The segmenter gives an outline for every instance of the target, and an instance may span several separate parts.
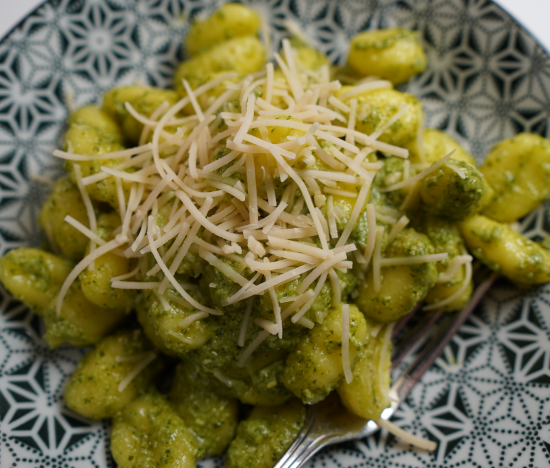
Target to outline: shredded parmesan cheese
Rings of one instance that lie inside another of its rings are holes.
[[[384,428],[393,435],[407,443],[416,447],[429,451],[434,451],[437,447],[437,443],[426,439],[415,436],[409,433],[397,426],[393,423],[387,420],[380,419],[375,422],[380,428]]]
[[[344,372],[345,379],[348,384],[352,382],[353,378],[349,356],[349,327],[350,323],[349,322],[350,318],[349,313],[349,304],[343,304],[341,309],[342,321],[342,364]]]
[[[242,366],[270,334],[282,338],[285,319],[310,329],[325,319],[323,313],[305,316],[329,280],[334,308],[346,300],[338,273],[358,267],[362,276],[372,261],[375,291],[381,288],[381,267],[443,260],[446,254],[399,258],[382,258],[383,227],[377,226],[377,219],[393,224],[387,240],[390,244],[409,222],[400,210],[377,212],[368,199],[373,179],[384,163],[370,160],[376,151],[407,159],[409,150],[377,140],[381,135],[404,115],[407,106],[402,106],[369,137],[355,128],[361,117],[360,94],[393,87],[388,80],[366,79],[337,97],[342,83],[331,80],[328,65],[315,72],[302,67],[288,39],[283,39],[283,54],[274,56],[282,75],[276,78],[273,62],[267,64],[265,70],[240,79],[234,71],[193,89],[185,79],[182,83],[187,95],[172,106],[164,102],[149,115],[140,114],[129,102],[124,105],[130,116],[143,125],[137,147],[95,156],[73,154],[71,144],[67,151],[55,151],[55,156],[72,162],[75,179],[85,205],[89,227],[68,216],[66,221],[90,240],[90,252],[73,270],[62,285],[55,308],[61,313],[64,297],[81,272],[108,251],[132,260],[132,271],[110,279],[113,289],[150,290],[166,310],[177,304],[188,312],[177,330],[169,330],[172,337],[190,345],[191,339],[181,333],[198,320],[223,313],[199,303],[187,291],[197,286],[180,283],[177,271],[196,255],[239,287],[236,293],[222,301],[223,306],[246,300],[237,345],[244,348],[237,365]],[[98,235],[94,207],[87,190],[94,184],[108,179],[113,181],[116,208],[122,224],[108,243]],[[422,178],[447,163],[448,156],[410,178],[410,163],[405,161],[403,173],[393,175],[385,191],[411,186],[407,204]],[[263,330],[250,342],[246,337],[255,298],[263,295],[273,306],[273,318],[254,320]],[[352,378],[349,356],[349,305],[342,305],[342,360],[346,381]],[[366,205],[368,229],[365,252],[360,253],[350,238]],[[79,162],[103,161],[99,172],[82,179]],[[467,262],[466,256],[457,256],[439,279],[445,281]],[[294,298],[279,299],[280,287],[298,279]],[[216,87],[224,88],[218,97],[200,98]],[[232,381],[217,370],[214,376],[231,387]],[[461,171],[448,164],[460,177]]]

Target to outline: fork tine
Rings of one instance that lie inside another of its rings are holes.
[[[392,337],[391,335],[392,340],[396,337],[399,332],[404,328],[409,321],[416,313],[422,307],[422,303],[418,303],[410,312],[399,320],[396,324],[392,332]]]
[[[390,391],[393,397],[398,399],[398,401],[403,401],[422,376],[431,366],[436,358],[440,355],[442,351],[476,307],[499,275],[493,273],[478,286],[471,298],[467,307],[450,318],[439,327],[437,332],[419,354],[415,358],[404,371],[392,387]]]
[[[400,342],[398,347],[393,351],[391,360],[392,362],[391,370],[393,371],[414,346],[420,343],[429,336],[428,334],[430,330],[442,314],[442,311],[438,311],[430,314],[426,314],[406,335]]]

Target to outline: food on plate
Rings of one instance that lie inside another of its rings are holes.
[[[426,58],[416,33],[398,29],[364,32],[351,41],[348,67],[338,70],[302,36],[283,40],[281,50],[268,62],[269,46],[258,37],[263,25],[257,13],[243,5],[227,4],[207,19],[193,23],[185,44],[189,57],[176,70],[173,91],[142,85],[116,87],[104,93],[102,106],[88,105],[70,114],[63,150],[53,153],[64,160],[68,175],[56,181],[39,218],[49,249],[14,249],[0,259],[0,278],[7,290],[45,320],[48,345],[96,346],[82,360],[64,390],[67,407],[89,419],[113,418],[111,450],[118,466],[195,466],[196,460],[227,452],[227,467],[272,467],[297,436],[305,420],[305,404],[317,403],[336,391],[347,410],[376,422],[390,402],[391,335],[395,322],[415,309],[422,313],[461,310],[472,295],[472,256],[517,283],[540,284],[550,280],[550,253],[506,224],[534,209],[547,195],[546,169],[549,143],[536,135],[521,135],[498,144],[480,169],[466,150],[442,131],[424,128],[424,114],[420,100],[393,87],[425,69]],[[345,86],[335,77],[348,73]]]

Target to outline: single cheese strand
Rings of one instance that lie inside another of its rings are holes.
[[[121,225],[124,221],[124,220],[126,213],[126,202],[124,193],[122,187],[121,179],[117,178],[115,180],[115,184],[119,208],[119,215],[121,219]]]
[[[264,330],[264,331],[260,332],[257,336],[248,346],[243,352],[239,358],[237,362],[237,367],[243,367],[248,359],[255,350],[269,337],[270,333]]]
[[[245,201],[246,197],[244,193],[243,193],[239,190],[227,184],[222,183],[211,180],[208,180],[208,184],[215,188],[217,188],[223,190],[224,192],[229,194],[241,201]]]
[[[258,240],[267,240],[270,236],[278,238],[282,240],[295,239],[301,239],[318,235],[318,231],[315,227],[303,228],[295,228],[285,229],[274,227],[272,227],[267,235],[260,231],[250,230],[244,230],[243,234],[246,240],[251,236]]]
[[[347,126],[348,130],[355,130],[356,124],[357,108],[358,102],[356,98],[352,98],[350,101],[350,109]],[[353,134],[349,133],[346,136],[346,141],[351,144],[355,144],[355,139]]]
[[[151,251],[158,265],[160,265],[161,269],[168,280],[180,295],[192,305],[199,310],[208,313],[219,314],[219,311],[207,307],[199,303],[191,296],[187,293],[175,278],[161,258],[157,250],[154,246],[153,229],[154,218],[150,215],[148,223],[148,230],[147,235],[149,240],[149,244],[152,246]],[[162,293],[159,289],[159,293],[162,294]]]
[[[131,370],[129,374],[125,376],[125,377],[120,383],[118,387],[118,392],[122,393],[135,377],[140,373],[152,362],[156,359],[157,355],[156,353],[148,353],[148,356],[144,358],[137,364],[135,368]]]
[[[334,204],[333,197],[331,194],[327,199],[327,212],[328,224],[331,238],[336,239],[338,238],[338,231],[334,211]]]
[[[341,300],[341,285],[337,274],[333,267],[328,270],[329,277],[333,293],[332,302],[332,307],[336,307],[340,304]]]
[[[328,269],[332,267],[341,261],[346,260],[346,252],[342,252],[335,255],[331,258],[327,259],[314,269],[303,281],[298,287],[297,292],[299,294],[303,293],[318,277],[325,273]]]
[[[305,170],[300,172],[303,178],[311,177],[319,179],[331,180],[355,185],[362,185],[363,181],[355,176],[347,174],[340,172],[336,172],[313,170]],[[369,179],[371,178],[370,174],[366,177]]]
[[[161,282],[128,282],[119,280],[115,281],[111,280],[111,287],[115,289],[119,289],[142,290],[149,290],[147,289],[155,290],[160,286]]]
[[[343,197],[352,198],[357,198],[357,193],[353,193],[353,192],[335,189],[328,187],[324,187],[323,189],[325,193],[328,193],[341,196]]]
[[[433,172],[434,172],[447,163],[448,160],[451,156],[456,150],[453,150],[448,154],[444,157],[434,163],[429,167],[412,177],[403,181],[394,184],[384,188],[379,189],[382,192],[387,192],[396,190],[415,183],[421,180],[428,175]]]
[[[468,288],[472,278],[472,266],[471,262],[465,263],[465,277],[463,282],[460,288],[453,294],[445,299],[427,306],[423,307],[423,310],[429,311],[438,309],[453,302],[453,301],[461,296],[466,290]]]
[[[349,354],[349,332],[350,334],[349,325],[349,304],[344,304],[341,309],[342,319],[342,363],[345,379],[348,384],[352,382],[353,378],[350,361]]]
[[[249,129],[254,117],[255,95],[251,94],[248,98],[247,102],[246,109],[245,117],[241,126],[239,130],[233,140],[235,144],[242,144],[243,138],[249,130]]]
[[[312,295],[296,314],[292,317],[291,322],[296,323],[303,319],[303,317],[311,307],[314,302],[319,295],[322,289],[325,284],[328,273],[329,272],[325,271],[321,275],[314,290]]]
[[[189,173],[193,179],[198,179],[197,164],[197,159],[198,147],[196,141],[193,141],[190,146],[189,153],[188,161],[189,167]]]
[[[279,257],[291,260],[295,260],[302,263],[317,264],[319,260],[312,256],[296,252],[272,249],[268,252]]]
[[[363,206],[367,199],[372,181],[372,176],[370,179],[365,181],[360,191],[351,214],[345,228],[338,241],[335,247],[340,247],[346,244],[350,235],[358,220],[360,215],[363,210]]]
[[[276,334],[278,334],[279,339],[282,339],[283,333],[283,327],[281,315],[281,310],[276,293],[274,287],[270,287],[267,291],[268,291],[270,298],[272,302],[273,310],[275,318],[276,330]],[[270,280],[272,275],[270,271],[265,271],[265,276],[266,282]],[[268,259],[264,257],[264,262],[267,263]]]
[[[207,165],[202,169],[203,175],[214,171],[220,168],[229,163],[235,159],[241,154],[237,151],[232,151],[226,155]]]
[[[351,98],[370,91],[381,89],[388,89],[393,88],[392,82],[385,80],[378,80],[376,81],[372,81],[355,86],[351,89],[340,95],[339,98],[341,101],[345,101]]]
[[[197,223],[201,224],[205,229],[220,237],[229,241],[239,242],[245,239],[242,235],[230,233],[219,228],[208,220],[196,207],[189,197],[185,193],[181,191],[177,191],[176,194],[180,199],[195,219]]]
[[[273,92],[274,80],[274,68],[273,63],[269,62],[266,66],[266,81],[265,85],[264,98],[267,103],[271,104]]]
[[[437,262],[445,260],[448,256],[448,253],[438,253],[440,254],[423,255],[419,256],[401,257],[393,257],[380,259],[380,267],[397,266],[401,266],[417,264],[431,262]]]
[[[120,281],[128,279],[136,275],[139,271],[139,265],[138,265],[131,271],[127,273],[117,276],[111,278],[110,280],[111,282],[116,281]]]
[[[204,121],[204,116],[201,108],[191,87],[186,79],[185,78],[181,80],[183,84],[187,94],[189,97],[192,106],[200,122]]]
[[[328,250],[328,242],[319,218],[315,210],[315,207],[308,190],[303,181],[298,175],[276,151],[272,153],[276,160],[299,187],[314,222],[323,250]]]
[[[229,279],[242,286],[247,284],[248,280],[238,273],[232,268],[227,264],[222,261],[212,253],[201,247],[199,250],[199,256],[205,260]]]
[[[170,272],[173,276],[176,272],[196,237],[197,233],[200,228],[200,223],[194,222],[190,231],[178,252],[170,267]],[[207,214],[213,204],[213,198],[207,197],[201,209],[201,213]],[[163,294],[168,286],[168,279],[165,277],[159,289],[159,293]],[[184,229],[181,231],[188,229],[184,224]],[[148,273],[152,272],[156,267],[148,272]],[[190,226],[191,221],[187,224]]]
[[[69,215],[64,218],[64,221],[68,223],[87,237],[92,241],[96,243],[101,246],[101,245],[105,244],[105,241],[92,231],[81,223]]]
[[[456,255],[451,261],[447,270],[439,274],[438,283],[446,283],[452,280],[462,265],[472,261],[472,257],[469,255]]]
[[[95,233],[97,230],[97,224],[94,207],[93,206],[89,195],[83,184],[82,179],[81,166],[78,164],[74,164],[73,169],[75,176],[76,181],[80,194],[85,206],[88,219],[89,226],[91,231]],[[95,247],[95,243],[92,241],[89,247],[90,254],[94,251]],[[91,261],[90,265],[94,263]],[[59,314],[59,307],[58,309],[57,309]]]
[[[210,315],[204,312],[196,312],[184,318],[179,324],[181,331],[183,331],[189,328],[194,322],[208,317]]]
[[[380,226],[377,226],[376,231],[375,245],[373,259],[373,282],[374,290],[377,294],[381,288],[381,270],[380,266],[381,256],[381,248],[384,231],[384,227]]]
[[[246,334],[248,326],[250,316],[253,308],[254,302],[254,298],[250,298],[247,302],[244,315],[242,320],[238,338],[237,343],[238,347],[243,347],[246,339]],[[256,278],[260,275],[257,273]]]
[[[255,324],[260,327],[267,331],[272,335],[277,335],[279,331],[279,326],[275,323],[268,321],[270,320],[260,318],[256,318],[254,321]]]
[[[273,223],[278,220],[279,216],[284,210],[287,206],[286,202],[282,201],[273,212],[266,217],[259,221],[255,224],[251,224],[243,226],[238,228],[238,230],[251,229],[259,229],[263,227]],[[268,234],[265,230],[263,234]]]
[[[413,446],[429,451],[434,451],[437,447],[437,443],[433,441],[418,437],[411,434],[405,431],[397,426],[393,423],[388,420],[380,419],[375,422],[381,428],[383,428],[396,437]]]
[[[227,299],[222,301],[222,305],[225,306],[246,298],[263,293],[269,288],[279,286],[295,279],[302,274],[314,268],[312,265],[303,265],[301,266],[262,283],[256,286],[252,287],[247,291],[241,294],[240,293],[240,291],[233,296]]]
[[[273,177],[269,169],[262,166],[262,170],[264,170],[265,178],[265,184],[268,200],[269,205],[273,207],[277,207],[277,200],[274,186]]]
[[[390,245],[405,227],[406,227],[410,220],[409,219],[406,215],[403,215],[398,221],[392,228],[388,237],[387,241],[387,245]]]
[[[368,234],[366,246],[363,255],[366,264],[365,267],[368,267],[374,251],[376,234],[377,230],[376,221],[376,210],[374,204],[367,204],[367,220]]]
[[[248,207],[250,223],[253,225],[258,225],[258,214],[257,195],[256,178],[255,171],[254,156],[251,152],[246,155],[246,176],[248,192]]]
[[[112,159],[131,158],[132,156],[147,152],[151,150],[151,144],[147,142],[147,144],[123,150],[95,155],[84,155],[76,154],[60,150],[54,150],[53,156],[67,160],[85,162],[83,161],[105,160]]]
[[[107,253],[119,247],[124,242],[114,239],[99,247],[82,259],[74,268],[66,278],[60,290],[56,303],[56,314],[59,316],[63,302],[65,296],[73,282],[75,281],[81,272],[98,258]]]
[[[329,252],[312,245],[300,242],[283,239],[276,237],[272,236],[268,236],[268,240],[270,245],[276,248],[285,249],[303,253],[311,256],[317,258],[324,260],[329,256]]]
[[[373,140],[377,140],[382,134],[396,122],[401,118],[401,117],[407,110],[407,104],[401,104],[399,110],[389,119],[377,128],[370,136]]]
[[[246,259],[246,263],[251,269],[256,270],[262,272],[275,271],[279,269],[294,265],[299,262],[292,260],[281,260],[270,262],[262,262],[256,261],[249,257]]]

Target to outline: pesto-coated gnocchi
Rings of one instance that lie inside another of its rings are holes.
[[[351,40],[348,60],[349,66],[356,72],[363,76],[371,75],[390,80],[395,85],[408,81],[411,77],[424,71],[427,64],[427,59],[422,46],[419,41],[418,33],[409,30],[399,29],[384,29],[375,31],[369,31],[358,34]]]
[[[177,92],[182,96],[187,95],[181,80],[186,79],[193,89],[209,81],[217,75],[233,72],[244,75],[258,71],[265,63],[266,57],[264,48],[259,39],[254,36],[243,36],[234,38],[219,44],[205,51],[182,63],[176,71],[174,85]]]
[[[394,116],[404,109],[403,114],[396,121],[381,133],[378,140],[394,145],[402,147],[413,144],[423,123],[424,115],[421,102],[411,94],[387,88],[365,92],[353,97],[357,99],[356,124],[356,130],[369,135],[379,129]],[[340,97],[353,88],[344,85],[341,90],[335,94]],[[345,101],[349,105],[351,98]]]
[[[349,383],[343,381],[337,388],[342,404],[350,411],[368,420],[375,420],[379,419],[383,410],[389,406],[391,402],[388,396],[390,386],[391,350],[391,341],[387,338],[388,327],[381,329],[373,336],[373,332],[377,326],[377,322],[367,319],[367,333],[365,342],[353,371],[353,380]]]
[[[119,125],[122,131],[126,144],[133,146],[139,144],[144,125],[133,117],[126,106],[131,105],[134,110],[148,118],[163,105],[171,107],[179,100],[178,94],[172,90],[159,89],[154,87],[134,86],[126,86],[128,87],[114,88],[108,91],[104,96],[102,109],[110,115]],[[145,135],[145,143],[149,141],[148,135]]]
[[[480,170],[494,190],[494,194],[489,204],[483,209],[483,214],[497,221],[504,222],[512,222],[524,216],[535,208],[550,195],[550,141],[538,135],[523,133],[499,143],[489,152]]]
[[[176,369],[176,374],[170,392],[169,399],[175,410],[189,428],[197,437],[198,458],[204,458],[219,455],[224,452],[235,435],[238,421],[238,403],[236,399],[221,396],[210,387],[203,384],[201,374],[191,367],[184,364],[179,364]]]
[[[143,467],[166,468],[195,468],[196,453],[195,438],[192,433],[168,402],[164,396],[154,390],[144,393],[124,407],[113,419],[113,426],[111,436],[111,451],[118,468],[139,468]]]
[[[198,20],[194,22],[185,40],[185,45],[189,55],[194,56],[218,44],[238,37],[247,36],[256,36],[259,32],[261,24],[260,18],[255,11],[241,4],[235,3],[229,3],[224,5],[205,20]]]
[[[420,188],[420,196],[427,211],[434,215],[456,220],[461,220],[479,211],[487,189],[483,176],[473,165],[451,158],[444,165],[424,178]]]
[[[476,162],[472,155],[454,139],[449,135],[442,131],[428,128],[423,131],[423,147],[424,155],[423,160],[430,164],[435,162],[447,155],[453,151],[452,158],[469,164],[475,167],[476,166]],[[422,162],[417,154],[413,152],[410,158],[412,162]]]
[[[61,308],[57,312],[57,293],[43,313],[46,329],[44,337],[51,348],[56,348],[65,343],[78,347],[93,345],[120,327],[129,318],[125,310],[106,308],[98,306],[87,299],[82,290],[80,282],[76,280],[71,286],[65,295]]]
[[[40,224],[53,248],[66,258],[77,261],[84,257],[88,242],[88,238],[81,232],[65,221],[66,216],[70,216],[84,226],[89,228],[86,208],[79,190],[73,182],[67,177],[62,177],[55,182],[53,189],[42,207],[39,220]]]
[[[116,413],[152,385],[153,379],[158,373],[160,369],[160,360],[155,349],[139,329],[127,329],[116,333],[101,340],[81,361],[65,387],[64,398],[67,405],[70,409],[86,417],[93,419],[101,419],[113,417]]]
[[[272,468],[293,442],[304,425],[306,413],[305,408],[299,400],[293,399],[287,403],[278,407],[257,407],[252,410],[249,417],[241,422],[237,429],[237,435],[230,445],[227,454],[227,468]]]
[[[374,274],[372,269],[367,275],[364,282],[358,282],[358,295],[356,300],[357,306],[366,317],[379,322],[387,323],[392,322],[407,314],[417,304],[425,298],[428,292],[435,284],[437,280],[437,269],[433,261],[409,265],[404,264],[382,267],[380,289],[376,290]],[[411,228],[405,228],[387,248],[385,252],[385,258],[399,258],[433,254],[435,249],[427,237]]]
[[[90,302],[100,307],[128,311],[134,307],[135,291],[113,288],[111,283],[111,279],[126,274],[130,271],[131,261],[125,256],[118,255],[112,252],[108,252],[96,259],[93,264],[84,270],[79,276],[81,288],[84,295]],[[97,219],[97,232],[99,237],[106,241],[112,240],[114,230],[120,226],[120,217],[114,212],[103,214]]]
[[[76,154],[94,156],[117,151],[124,149],[122,135],[116,122],[105,112],[96,106],[90,105],[77,110],[69,116],[69,127],[65,135],[65,149]],[[102,166],[112,168],[121,162],[121,159],[96,159],[80,162],[66,161],[65,166],[74,183],[78,180],[74,169],[77,164],[80,168],[82,178],[100,173]],[[106,203],[113,207],[117,206],[118,201],[115,181],[110,177],[97,182],[87,185],[86,189],[92,199]]]
[[[314,328],[301,339],[295,350],[291,352],[287,359],[283,377],[284,384],[292,393],[306,403],[311,404],[323,399],[338,386],[344,375],[342,356],[342,306],[338,306],[330,311],[327,317],[320,326]],[[365,318],[355,306],[349,305],[349,357],[352,367],[355,362],[365,340],[367,331]]]
[[[459,223],[461,233],[469,250],[473,255],[492,269],[518,283],[529,284],[542,284],[550,281],[550,254],[543,247],[514,230],[509,225],[495,221],[482,215],[475,215]]]
[[[194,349],[201,347],[213,336],[213,330],[206,316],[196,316],[201,313],[189,304],[176,293],[171,291],[160,298],[146,290],[143,294],[143,300],[137,304],[137,313],[138,319],[145,333],[155,346],[168,355],[181,356]],[[202,294],[195,294],[198,299],[202,299]]]
[[[439,279],[433,288],[429,290],[425,300],[427,304],[434,304],[450,300],[442,305],[438,309],[448,312],[460,310],[468,304],[473,288],[472,280],[464,289],[463,284],[466,279],[466,265],[461,265],[454,275],[448,275],[454,258],[465,254],[466,249],[458,227],[456,223],[445,218],[427,215],[418,217],[415,221],[416,227],[428,237],[434,247],[434,253],[448,253],[448,257],[444,260],[435,264],[439,274]],[[458,294],[461,289],[463,293]]]
[[[41,316],[59,291],[63,283],[73,267],[72,262],[68,260],[38,249],[30,248],[21,248],[10,251],[0,259],[0,279],[8,291],[16,298],[21,301],[34,312]]]

